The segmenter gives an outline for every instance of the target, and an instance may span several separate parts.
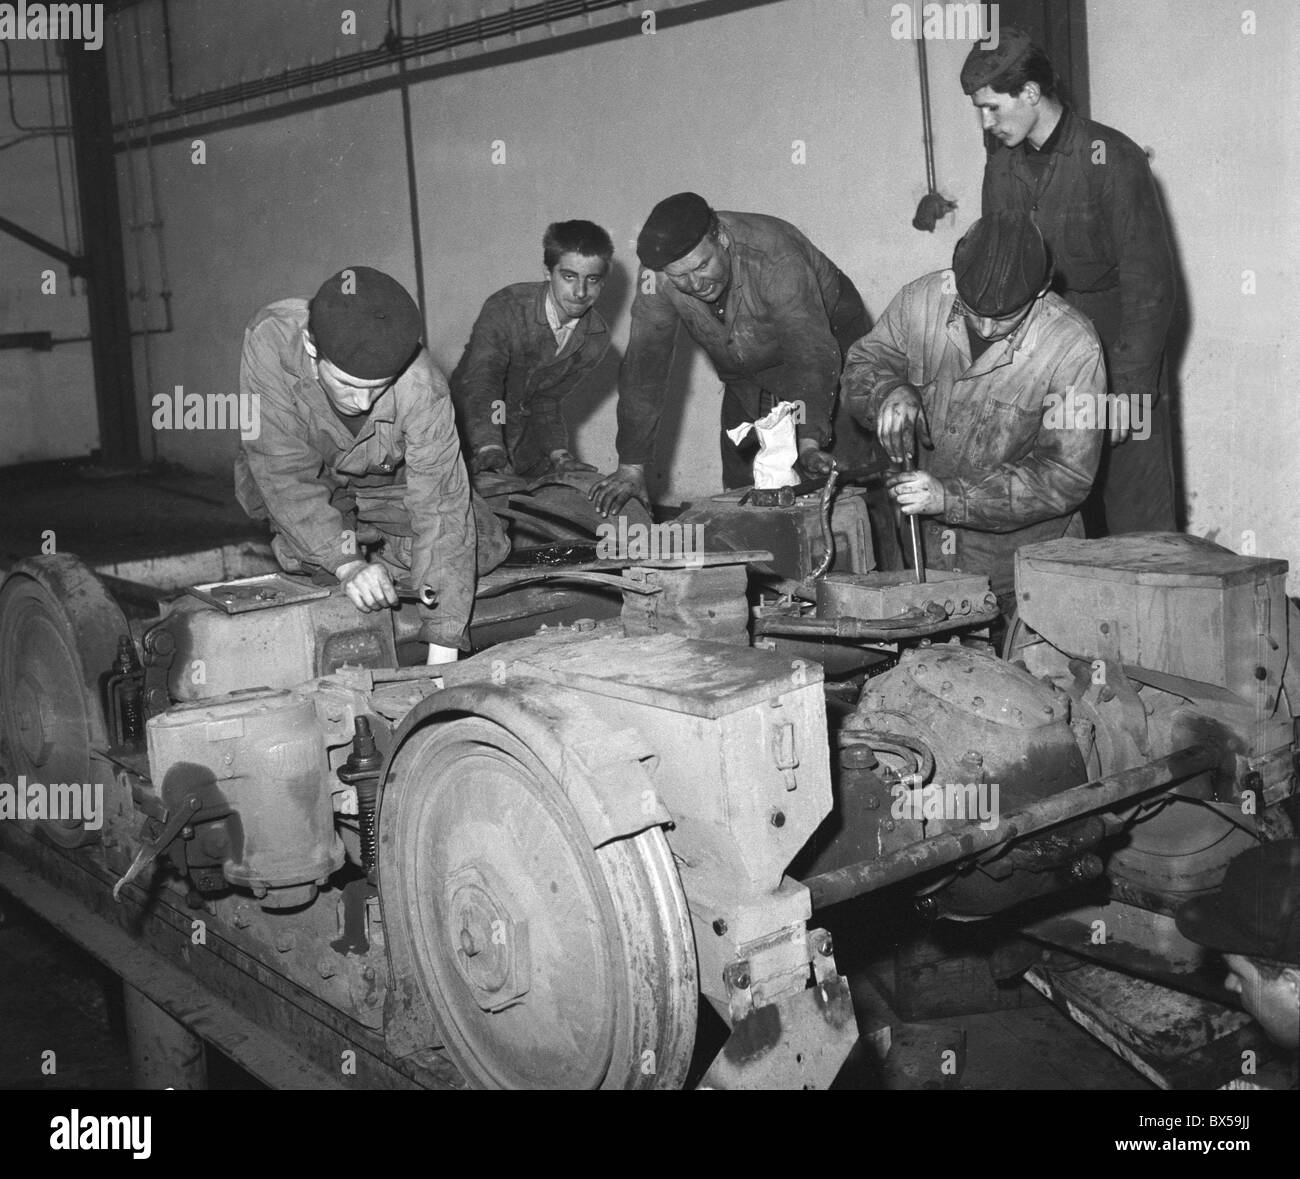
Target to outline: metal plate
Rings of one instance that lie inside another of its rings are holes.
[[[230,615],[288,605],[330,596],[330,587],[319,587],[293,580],[278,572],[236,580],[214,582],[187,587],[188,593]]]

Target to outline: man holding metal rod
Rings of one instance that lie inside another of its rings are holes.
[[[925,562],[933,568],[986,574],[1005,616],[1014,608],[1014,553],[1023,543],[1084,534],[1078,510],[1092,485],[1102,445],[1102,432],[1073,414],[1073,406],[1103,397],[1107,384],[1099,338],[1085,317],[1048,290],[1052,272],[1043,239],[1031,220],[1019,214],[1000,214],[979,220],[956,246],[952,269],[929,274],[903,287],[872,331],[850,347],[841,383],[855,419],[875,432],[892,461],[910,467],[917,441],[916,468],[900,470],[888,480],[890,494],[906,517],[923,520]]]

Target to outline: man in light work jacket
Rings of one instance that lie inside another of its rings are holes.
[[[451,391],[465,434],[471,476],[484,470],[533,478],[545,473],[596,469],[577,461],[571,453],[560,403],[590,375],[610,348],[607,324],[593,306],[607,277],[614,249],[607,231],[590,221],[573,220],[551,224],[543,237],[544,281],[514,284],[495,292],[485,303],[475,323],[468,346],[450,378]]]
[[[778,400],[803,403],[803,421],[797,427],[800,463],[808,475],[829,472],[832,419],[844,349],[867,330],[865,309],[854,285],[796,227],[775,216],[712,210],[702,197],[686,191],[664,199],[652,211],[637,239],[637,253],[643,267],[631,311],[630,337],[619,375],[617,471],[594,486],[590,495],[603,515],[618,511],[632,496],[649,503],[644,471],[652,453],[666,394],[674,347],[682,327],[707,352],[725,386],[721,415],[722,482],[727,489],[750,484],[752,457],[726,438],[725,430],[765,415]],[[840,449],[867,445],[846,415],[837,424],[837,456],[845,466],[862,459]]]
[[[1106,377],[1101,345],[1088,319],[1048,289],[1052,274],[1040,233],[1029,219],[1013,214],[982,218],[956,245],[952,269],[929,274],[903,287],[870,333],[850,348],[843,375],[843,388],[855,417],[876,432],[892,460],[906,461],[919,437],[918,468],[890,478],[890,492],[904,514],[922,516],[927,567],[986,574],[1006,616],[1014,605],[1014,552],[1025,543],[1084,534],[1077,510],[1092,486],[1102,444],[1100,430],[1081,428],[1070,408],[1079,398],[1104,397]]]
[[[250,517],[270,522],[276,558],[287,571],[334,575],[358,609],[366,612],[398,605],[392,578],[409,575],[415,588],[429,587],[432,604],[420,604],[420,639],[428,643],[428,663],[452,662],[465,641],[474,598],[476,570],[486,572],[504,559],[509,545],[497,521],[480,501],[472,503],[447,384],[420,343],[422,319],[410,295],[389,275],[361,266],[343,270],[325,282],[313,300],[285,299],[261,309],[246,327],[240,373],[240,397],[255,396],[260,404],[261,433],[242,442],[235,470],[236,494]],[[383,540],[379,560],[368,562],[360,543]]]
[[[1163,355],[1177,288],[1166,223],[1146,155],[1134,142],[1116,130],[1084,118],[1062,104],[1052,63],[1022,31],[1005,28],[995,49],[976,44],[962,68],[961,81],[995,144],[988,153],[983,184],[983,215],[1006,209],[1032,216],[1048,244],[1061,295],[1091,319],[1104,347],[1110,380],[1109,446],[1097,478],[1108,532],[1171,531],[1179,526],[1173,458],[1173,426]]]

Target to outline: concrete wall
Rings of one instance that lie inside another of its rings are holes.
[[[672,29],[418,84],[411,92],[430,345],[440,364],[453,366],[482,300],[501,284],[540,276],[540,232],[555,217],[588,216],[608,226],[616,241],[620,271],[601,307],[625,342],[635,233],[655,199],[694,187],[718,206],[769,212],[794,220],[851,275],[876,315],[903,281],[946,262],[958,235],[978,212],[981,144],[974,115],[955,81],[966,43],[929,44],[939,184],[960,206],[931,236],[909,225],[924,184],[915,44],[891,37],[892,5],[882,0],[786,0]],[[1284,376],[1296,350],[1296,204],[1297,16],[1288,0],[1253,3],[1257,32],[1242,32],[1242,5],[1212,0],[1190,7],[1171,0],[1091,0],[1088,9],[1093,114],[1148,146],[1169,209],[1188,301],[1179,349],[1184,475],[1192,528],[1239,548],[1249,542],[1300,567],[1300,540],[1290,524],[1300,482],[1300,418],[1286,411]],[[412,285],[415,277],[398,97],[387,95],[207,136],[207,164],[193,165],[188,141],[163,144],[153,154],[175,305],[175,332],[136,343],[143,425],[150,395],[179,385],[205,392],[235,388],[241,327],[258,305],[276,296],[310,293],[326,274],[353,261],[381,265]],[[377,43],[384,0],[357,2],[359,37],[341,37],[335,12],[305,2],[273,6],[176,0],[172,9],[178,95]],[[704,362],[687,357],[651,483],[659,498],[672,503],[716,487],[718,382]],[[606,469],[614,462],[614,370],[611,364],[598,388],[570,410],[579,451]],[[232,434],[155,435],[144,449],[202,469],[226,469],[236,448]],[[145,32],[143,90],[156,105],[167,91],[155,3],[131,10]],[[470,14],[477,4],[406,0],[407,29]],[[796,139],[806,146],[806,164],[791,162]],[[492,163],[498,139],[506,160]]]
[[[795,221],[856,281],[874,314],[908,278],[946,263],[961,226],[977,213],[982,155],[973,113],[954,80],[968,43],[930,44],[940,187],[961,206],[932,236],[909,225],[925,187],[915,43],[892,39],[890,5],[839,0],[793,0],[659,32],[416,85],[411,94],[431,350],[445,369],[454,366],[484,298],[505,283],[541,277],[541,232],[550,220],[583,215],[603,223],[615,238],[619,272],[601,304],[620,349],[626,338],[636,232],[655,200],[686,187],[700,190],[718,207],[768,212]],[[179,385],[205,392],[235,388],[241,326],[263,301],[290,294],[309,294],[329,272],[362,260],[414,281],[398,97],[385,96],[206,137],[207,164],[194,166],[188,140],[158,147],[154,154],[175,303],[176,333],[151,340],[154,393]],[[681,363],[680,405],[662,439],[652,488],[669,503],[716,489],[720,475],[716,439],[720,385],[705,361]],[[182,45],[176,56],[178,93],[193,89],[185,62],[227,59],[230,75],[264,73],[270,29],[242,48],[237,21],[195,25],[206,10],[185,6],[173,23],[177,40],[203,39],[212,58],[197,58]],[[614,464],[614,362],[594,390],[570,411],[579,451],[602,468]],[[205,469],[228,465],[236,443],[230,435],[175,433],[156,438],[159,455]],[[152,37],[148,91],[160,96],[158,40]],[[807,163],[792,163],[796,139],[804,141]],[[492,163],[495,141],[504,143],[504,163]]]
[[[89,342],[60,344],[48,352],[0,349],[0,466],[87,455],[99,444]],[[76,207],[69,176],[70,152],[67,139],[22,129],[66,124],[61,80],[53,78],[53,111],[46,77],[21,75],[0,82],[6,89],[0,107],[0,214],[52,243],[67,248],[64,217],[60,211],[56,150],[60,155],[64,187],[64,207],[72,252],[76,253]],[[48,331],[58,340],[87,336],[87,302],[82,281],[70,279],[65,266],[32,247],[0,233],[0,333]],[[14,69],[59,68],[55,53],[42,54],[42,43],[13,42],[8,61]]]
[[[1290,0],[1266,0],[1246,6],[1223,2],[1189,5],[1173,0],[1089,0],[1093,118],[1117,126],[1154,153],[1153,166],[1163,191],[1181,265],[1187,324],[1180,366],[1184,477],[1190,529],[1239,551],[1253,544],[1259,553],[1288,559],[1293,567],[1288,592],[1300,593],[1300,413],[1296,412],[1291,365],[1300,359],[1300,298],[1294,278],[1300,270],[1300,144],[1296,120],[1300,105],[1300,12]]]

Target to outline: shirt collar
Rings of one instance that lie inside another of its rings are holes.
[[[545,313],[548,324],[553,332],[557,332],[562,329],[571,330],[577,326],[578,318],[565,319],[555,299],[549,284],[546,284],[544,297]]]

